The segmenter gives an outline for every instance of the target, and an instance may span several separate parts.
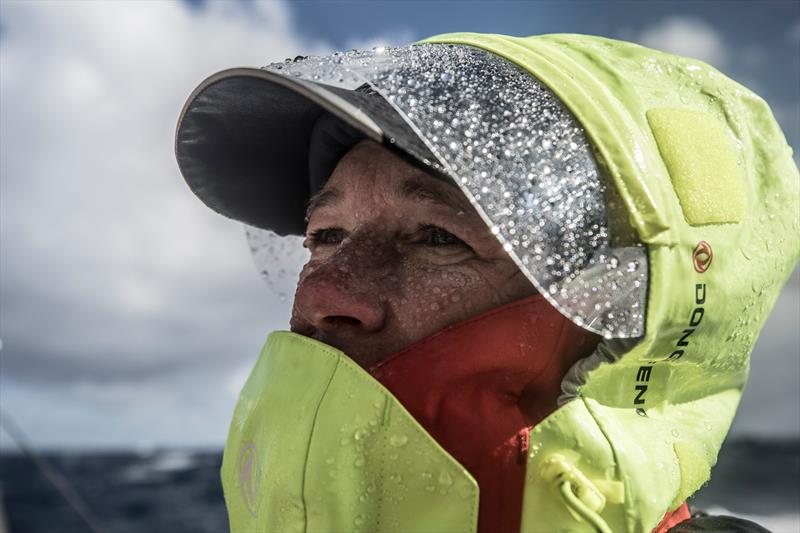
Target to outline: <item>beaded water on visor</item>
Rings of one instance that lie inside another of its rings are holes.
[[[556,308],[579,325],[611,339],[643,336],[647,285],[646,248],[628,239],[610,234],[608,200],[614,191],[607,190],[584,130],[556,96],[528,72],[499,56],[465,45],[423,44],[350,52],[268,65],[265,69],[351,90],[367,83],[390,102],[424,142],[437,161],[401,139],[390,140],[420,161],[453,179],[525,275]],[[258,262],[264,263],[263,246],[276,245],[259,231],[249,231],[249,238]]]

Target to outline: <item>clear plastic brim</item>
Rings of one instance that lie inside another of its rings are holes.
[[[605,187],[585,131],[557,97],[529,73],[499,56],[465,45],[423,44],[397,48],[378,48],[368,51],[356,51],[268,65],[265,69],[350,90],[367,83],[389,101],[439,161],[425,162],[443,169],[459,187],[524,274],[557,309],[580,326],[611,339],[643,336],[648,272],[645,246],[640,245],[612,246]],[[273,285],[284,279],[295,281],[305,255],[299,240],[250,229],[247,236],[260,270]],[[404,147],[400,138],[397,145],[421,161],[428,157],[411,143]]]
[[[308,250],[303,247],[303,237],[291,235],[281,236],[271,231],[244,225],[245,236],[260,275],[276,298],[281,302],[290,302],[293,296],[297,285],[300,272],[309,258]]]

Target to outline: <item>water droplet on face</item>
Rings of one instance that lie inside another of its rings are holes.
[[[354,439],[355,441],[359,441],[363,439],[367,434],[366,430],[362,428],[357,429],[354,434]]]
[[[672,436],[677,438],[678,437],[681,435],[677,429],[673,429],[671,432]]]
[[[512,221],[518,224],[518,235],[531,235],[530,246],[544,244],[540,259],[524,252],[525,245],[510,240],[515,250],[524,254],[518,258],[523,265],[537,265],[530,268],[543,287],[562,281],[566,275],[579,282],[584,261],[607,244],[608,234],[602,220],[605,216],[599,201],[602,195],[594,166],[589,161],[591,152],[583,131],[548,92],[531,79],[516,80],[517,71],[496,61],[487,61],[459,46],[430,45],[411,49],[386,49],[386,56],[406,66],[386,72],[383,59],[373,64],[368,59],[378,51],[344,54],[344,63],[332,69],[336,75],[356,78],[352,73],[343,74],[348,65],[359,71],[422,128],[422,132],[437,150],[437,154],[451,166],[455,178],[474,192],[485,186],[490,190],[474,200],[483,207],[490,220],[509,235]],[[605,315],[597,316],[578,311],[596,332],[607,328],[622,336],[632,335],[637,330],[627,328],[629,321],[641,321],[642,314],[618,312],[620,319],[608,324]],[[455,89],[462,86],[457,82],[477,69],[483,73],[488,72],[496,91],[472,94],[466,99]],[[562,249],[555,249],[542,237],[551,232],[550,226],[540,222],[556,222],[565,229],[562,241],[571,243]],[[420,69],[415,59],[420,54],[447,59],[438,62],[444,67],[434,72]],[[501,180],[494,175],[500,173],[494,164],[504,153],[508,154],[509,174],[520,176],[520,180]],[[510,198],[530,198],[531,206],[498,202],[498,197],[508,192],[507,181],[515,188]],[[552,295],[569,315],[580,300],[571,294],[562,298]],[[555,264],[542,265],[548,255],[559,257]],[[470,153],[470,163],[458,161],[461,152]],[[587,309],[595,302],[612,296],[598,293]],[[605,281],[595,285],[607,293],[608,285]],[[551,211],[545,216],[535,216],[543,207]],[[547,165],[552,173],[548,177],[541,171]],[[514,127],[504,129],[496,126],[508,123]],[[455,153],[449,147],[454,141],[457,145]],[[619,257],[627,264],[629,255]],[[640,264],[639,270],[646,270],[646,264]],[[424,79],[422,86],[412,83]],[[486,135],[496,130],[499,135]],[[611,297],[616,311],[617,302]]]
[[[452,485],[453,481],[453,480],[449,472],[443,470],[440,474],[438,478],[439,483],[444,486],[448,486]]]
[[[362,456],[360,456],[355,459],[354,464],[357,467],[363,467],[365,463],[365,458]]]

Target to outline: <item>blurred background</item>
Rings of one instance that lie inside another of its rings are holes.
[[[7,431],[0,430],[0,500],[8,531],[226,531],[227,521],[218,482],[219,457],[236,397],[269,331],[288,328],[289,299],[281,301],[258,276],[241,225],[212,214],[192,195],[179,174],[173,155],[173,132],[179,112],[190,91],[209,74],[233,66],[257,66],[295,56],[382,45],[402,45],[441,32],[472,31],[522,35],[558,32],[590,33],[632,41],[704,60],[767,99],[795,152],[800,146],[800,2],[757,2],[334,2],[166,1],[134,2],[0,1],[0,416]],[[800,531],[800,278],[796,270],[780,297],[753,354],[750,382],[712,481],[695,500],[705,508],[750,516],[775,531]],[[9,431],[43,455],[44,471],[23,455]],[[66,499],[52,486],[53,479],[68,494]]]

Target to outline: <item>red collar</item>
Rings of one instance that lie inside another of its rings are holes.
[[[369,369],[370,373],[392,392],[426,430],[476,478],[480,489],[479,532],[519,531],[524,487],[528,429],[554,411],[563,376],[576,361],[590,354],[600,339],[575,325],[556,310],[539,294],[493,310],[449,327],[391,356]]]

